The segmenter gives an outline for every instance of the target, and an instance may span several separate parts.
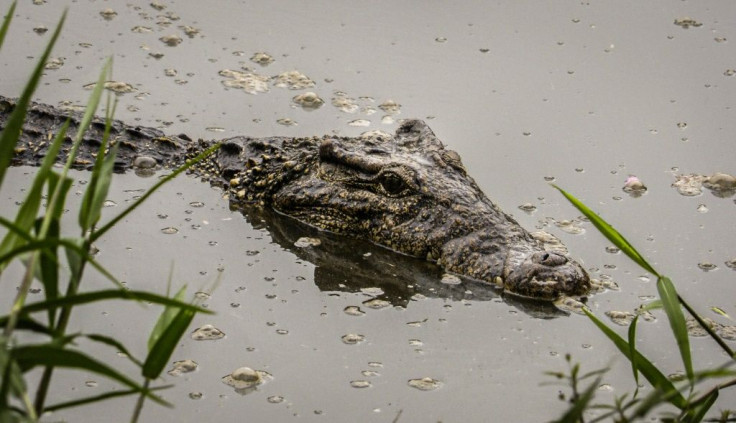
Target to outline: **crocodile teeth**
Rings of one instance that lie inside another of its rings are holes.
[[[500,276],[496,276],[493,280],[493,281],[497,286],[502,287],[503,287],[504,283],[502,278]]]

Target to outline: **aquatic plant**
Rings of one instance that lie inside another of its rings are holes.
[[[86,129],[90,124],[101,98],[104,81],[109,78],[111,63],[109,59],[104,65],[88,103],[78,131],[75,135],[63,168],[59,171],[52,168],[65,141],[68,122],[55,137],[14,219],[0,216],[0,223],[7,231],[0,244],[0,277],[12,262],[20,262],[25,269],[9,313],[0,317],[0,416],[0,422],[37,421],[43,413],[87,404],[127,395],[139,395],[132,418],[136,421],[146,399],[165,405],[170,405],[155,393],[165,386],[151,387],[152,382],[159,378],[171,355],[196,313],[212,313],[184,300],[186,287],[182,287],[173,297],[142,291],[126,290],[115,277],[96,261],[92,251],[92,244],[134,210],[158,188],[216,149],[217,145],[164,177],[136,201],[109,221],[101,223],[101,212],[112,177],[117,145],[108,141],[115,105],[108,96],[106,112],[106,131],[82,199],[78,220],[80,235],[76,237],[62,236],[61,219],[68,194],[73,181],[68,175]],[[160,305],[164,310],[149,337],[147,357],[136,359],[127,348],[112,336],[101,334],[68,332],[70,317],[74,309],[88,304],[112,300],[123,300]],[[124,388],[103,394],[50,405],[45,404],[55,368],[78,369],[114,380]],[[0,135],[0,189],[13,155],[31,97],[40,80],[44,66],[59,35],[67,13],[61,19]],[[74,344],[81,339],[110,347],[123,354],[141,370],[142,385]],[[82,277],[88,265],[115,285],[110,289],[80,292]],[[44,301],[27,303],[27,295],[34,279],[43,285]],[[25,375],[34,368],[44,368],[33,399]],[[0,27],[0,49],[7,33],[16,5],[13,1]],[[8,284],[0,288],[8,294],[14,288]]]
[[[608,410],[589,421],[604,421],[629,422],[643,420],[656,408],[669,402],[678,412],[672,415],[662,416],[663,421],[684,422],[701,422],[718,398],[720,390],[736,385],[736,379],[723,379],[736,377],[736,371],[730,369],[736,362],[736,354],[724,341],[678,293],[673,282],[655,269],[619,232],[579,200],[557,186],[553,185],[611,242],[642,268],[656,277],[659,298],[641,307],[640,312],[663,308],[668,319],[671,332],[677,344],[685,374],[683,382],[676,382],[665,376],[663,372],[638,350],[636,344],[636,331],[639,315],[635,316],[629,327],[626,339],[595,316],[591,310],[584,306],[583,311],[599,330],[608,337],[631,364],[633,378],[637,387],[632,395],[625,394],[617,398],[614,404],[608,405],[592,404],[594,396],[607,368],[581,375],[579,364],[572,364],[571,356],[565,356],[569,366],[568,372],[549,372],[551,376],[565,380],[571,388],[570,407],[557,422],[573,423],[584,422],[584,412],[591,408]],[[684,309],[731,359],[718,367],[698,371],[694,370]],[[641,373],[654,389],[645,397],[638,397],[639,377]],[[720,417],[708,419],[716,422],[736,421],[736,410],[722,410]],[[696,385],[718,379],[717,383],[703,392],[696,392]],[[580,383],[591,378],[595,380],[581,391]]]

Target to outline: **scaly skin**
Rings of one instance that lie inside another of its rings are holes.
[[[324,230],[365,239],[401,253],[436,261],[448,271],[497,285],[514,294],[551,301],[562,295],[584,295],[590,288],[589,276],[578,263],[558,251],[552,251],[489,200],[467,174],[457,153],[447,149],[423,121],[406,120],[393,137],[371,136],[344,138],[329,136],[309,138],[260,138],[238,137],[223,140],[221,149],[193,169],[196,174],[227,189],[232,208],[241,208],[252,204],[267,207]],[[136,158],[151,157],[162,167],[175,167],[216,141],[194,141],[183,135],[170,137],[155,129],[132,127],[116,121],[111,138],[121,144],[118,170],[133,169]],[[33,104],[15,159],[14,164],[37,165],[46,148],[48,136],[58,130],[68,113],[46,105]],[[104,127],[98,122],[86,137],[76,162],[79,168],[90,167]],[[2,127],[15,102],[0,97],[0,123]]]

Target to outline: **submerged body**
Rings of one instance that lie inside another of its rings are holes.
[[[236,137],[223,140],[220,150],[192,169],[195,173],[226,189],[233,209],[254,204],[273,209],[310,225],[333,232],[368,240],[401,253],[434,261],[449,271],[493,284],[518,295],[548,300],[564,295],[584,295],[590,288],[589,276],[579,264],[559,251],[552,251],[490,201],[467,174],[457,153],[447,149],[423,121],[407,119],[393,136],[374,135],[351,138],[330,136],[307,138],[260,138]],[[171,137],[151,128],[132,127],[116,121],[111,134],[112,140],[120,144],[117,168],[174,167],[212,145],[216,141],[193,141],[183,135]],[[14,163],[36,165],[44,154],[49,135],[58,130],[69,114],[49,106],[37,104],[31,107]],[[75,163],[80,167],[91,167],[104,128],[98,123],[87,134]],[[14,106],[13,101],[0,97],[0,126]]]

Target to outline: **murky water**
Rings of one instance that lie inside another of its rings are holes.
[[[83,104],[106,56],[114,55],[114,73],[108,85],[118,92],[117,118],[196,137],[338,134],[357,135],[366,130],[394,131],[400,118],[424,118],[446,145],[457,151],[471,174],[489,197],[530,229],[543,228],[558,235],[594,276],[620,288],[592,296],[588,304],[603,318],[624,324],[636,307],[657,295],[654,281],[617,251],[547,184],[551,180],[578,196],[624,233],[705,317],[727,326],[736,314],[734,196],[692,191],[693,175],[736,174],[736,103],[734,3],[699,4],[677,1],[543,4],[515,2],[454,6],[416,2],[331,3],[223,2],[206,10],[191,2],[80,2],[21,3],[0,57],[0,93],[16,97],[45,42],[65,3],[70,7],[67,23],[37,95],[39,101],[73,107]],[[203,341],[186,336],[171,361],[196,361],[196,370],[164,378],[177,386],[162,394],[177,407],[172,411],[148,404],[142,420],[234,420],[381,421],[501,421],[546,421],[559,415],[565,406],[542,372],[564,370],[567,352],[588,370],[613,366],[597,396],[604,403],[633,389],[628,366],[584,317],[499,297],[497,291],[443,276],[441,269],[358,242],[348,242],[257,211],[231,212],[219,193],[193,178],[181,177],[166,188],[97,245],[99,260],[132,288],[163,292],[173,262],[175,282],[209,295],[203,302],[218,314],[197,317],[190,330],[213,328],[225,336]],[[75,323],[80,330],[113,333],[141,356],[158,309],[114,303],[76,310]],[[667,338],[667,320],[656,310],[652,321],[641,321],[639,346],[670,373],[682,372],[675,344]],[[60,372],[51,403],[106,392],[113,383],[76,372]],[[156,181],[130,174],[117,177],[105,213],[110,217]],[[47,420],[88,420],[100,411],[126,419],[134,405],[130,399],[51,415]],[[12,212],[34,169],[13,169],[0,195],[1,213]],[[707,338],[691,338],[699,367],[726,360]],[[245,367],[268,381],[243,390],[223,383],[223,378]],[[116,351],[101,350],[111,363],[133,371]],[[722,394],[720,407],[736,403],[734,391]],[[12,274],[5,274],[2,290],[13,289]],[[86,287],[104,286],[103,280],[89,277]]]

